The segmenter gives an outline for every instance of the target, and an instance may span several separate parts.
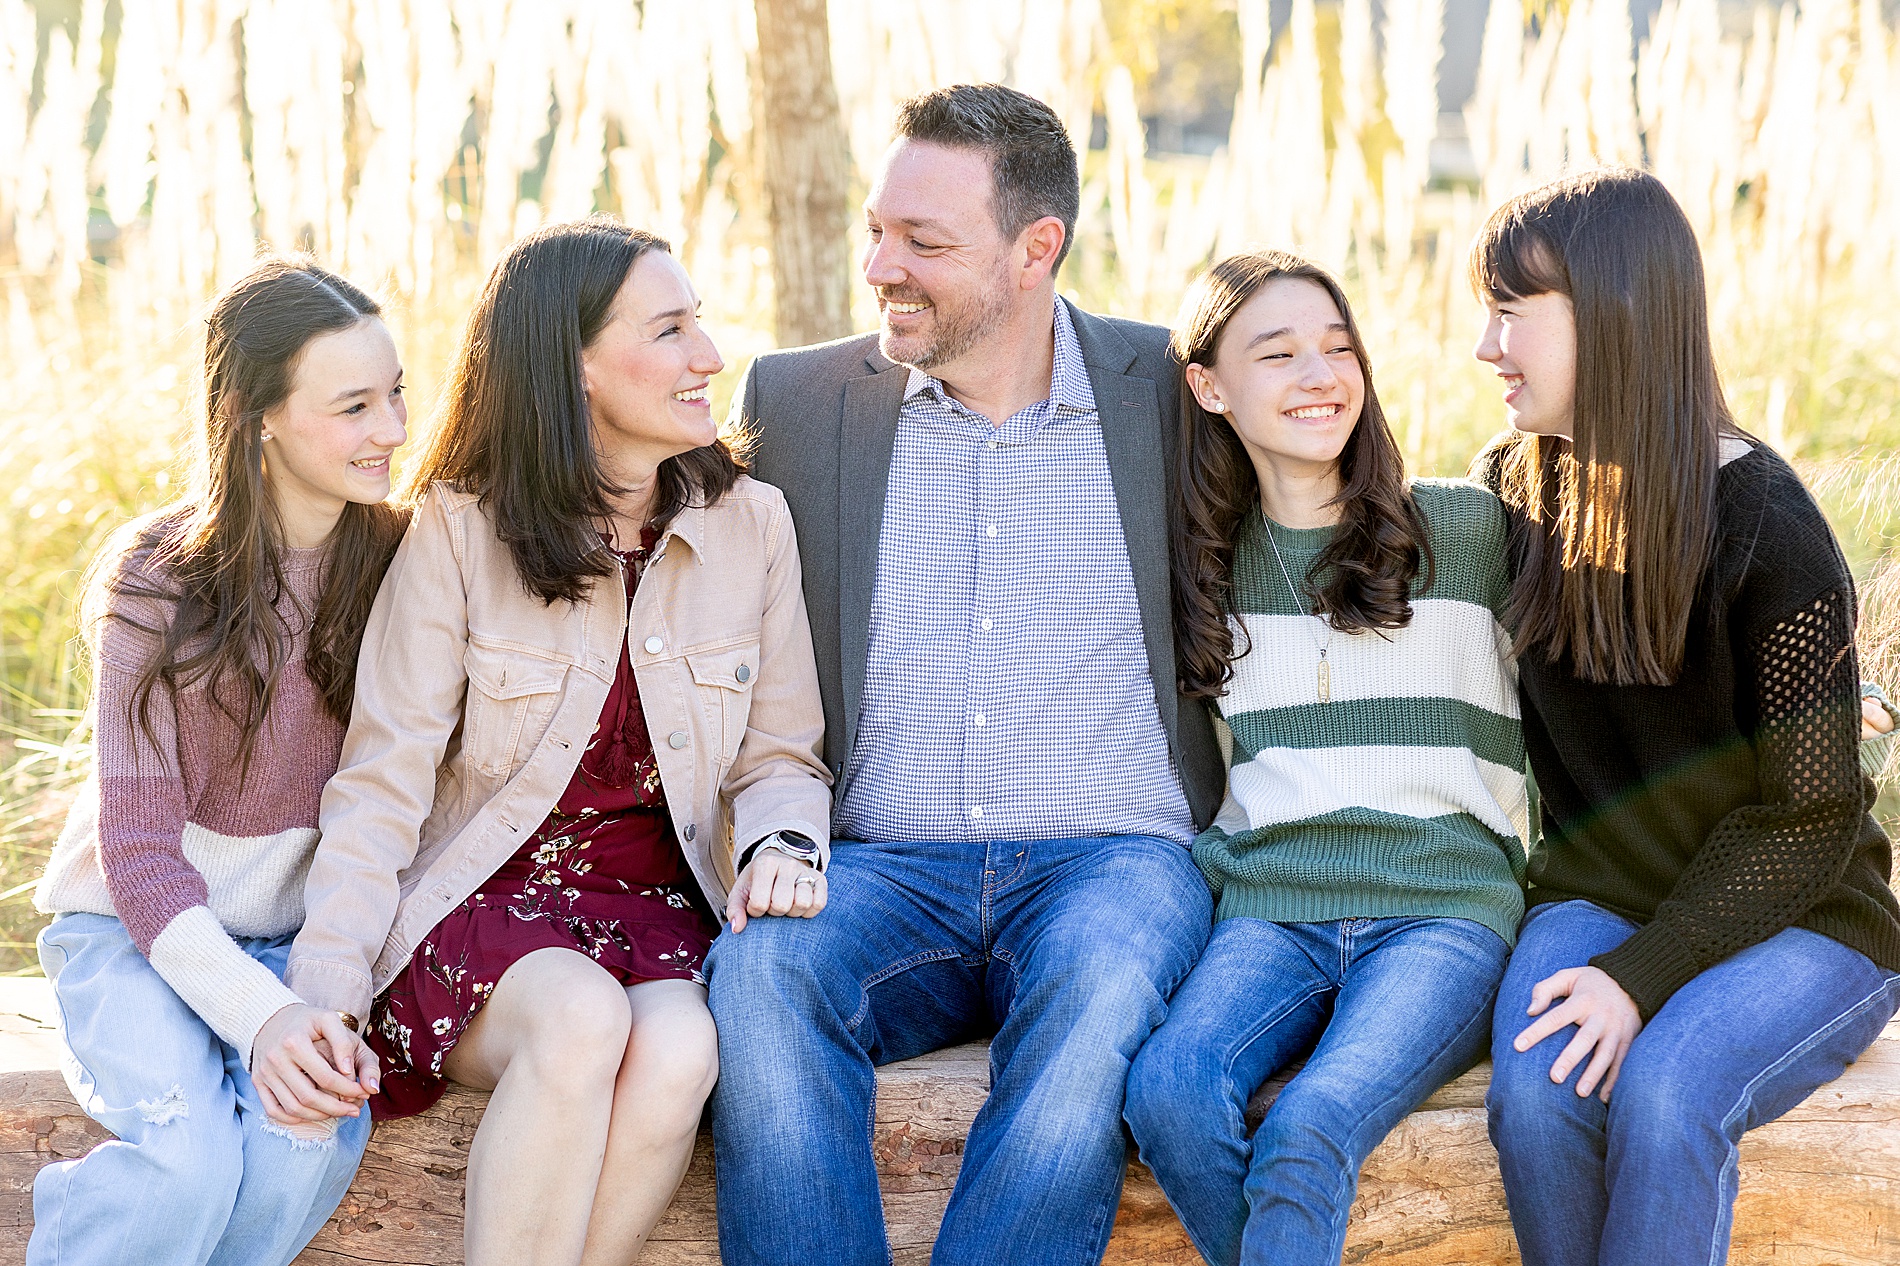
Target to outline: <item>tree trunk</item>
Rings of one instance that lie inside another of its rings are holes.
[[[852,332],[850,310],[851,266],[846,203],[850,158],[831,68],[826,0],[756,0],[755,11],[761,69],[764,171],[772,233],[775,337],[782,347],[839,338]]]

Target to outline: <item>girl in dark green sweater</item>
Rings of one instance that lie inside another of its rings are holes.
[[[1872,1043],[1900,1003],[1900,909],[1889,886],[1890,844],[1869,813],[1873,792],[1856,753],[1861,724],[1853,581],[1828,525],[1789,465],[1735,427],[1716,377],[1698,246],[1684,215],[1660,182],[1637,171],[1584,173],[1519,197],[1496,212],[1473,251],[1473,277],[1490,310],[1477,357],[1497,368],[1513,430],[1480,459],[1479,472],[1511,512],[1513,581],[1505,612],[1520,660],[1526,744],[1541,795],[1543,842],[1530,864],[1530,908],[1495,1010],[1490,1125],[1525,1266],[1708,1266],[1726,1259],[1741,1134],[1798,1104]]]

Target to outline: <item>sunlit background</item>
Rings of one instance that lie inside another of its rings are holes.
[[[1088,308],[1168,321],[1187,278],[1220,254],[1253,243],[1295,248],[1342,272],[1369,342],[1382,399],[1416,470],[1457,474],[1501,418],[1495,387],[1468,354],[1480,324],[1463,276],[1464,249],[1488,208],[1525,186],[1592,160],[1645,164],[1670,185],[1698,229],[1708,267],[1725,381],[1741,423],[1794,459],[1822,498],[1864,584],[1865,634],[1900,612],[1900,322],[1900,48],[1893,5],[1873,0],[1748,5],[1723,1],[1326,0],[830,0],[831,69],[850,155],[853,206],[905,95],[953,81],[1000,80],[1041,96],[1060,111],[1084,155],[1083,217],[1062,284]],[[698,285],[730,371],[715,385],[723,402],[747,356],[773,344],[775,294],[762,140],[762,69],[780,50],[760,47],[749,0],[0,0],[0,375],[9,405],[0,438],[0,970],[32,970],[30,886],[85,762],[84,670],[71,636],[78,568],[114,526],[177,493],[194,398],[203,299],[247,268],[260,243],[301,248],[387,297],[422,425],[468,306],[489,264],[516,235],[544,221],[606,211],[671,238]],[[1869,670],[1900,680],[1898,639],[1863,636]],[[854,286],[856,328],[872,324],[867,290]]]

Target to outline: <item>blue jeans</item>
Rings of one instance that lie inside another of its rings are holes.
[[[1361,1164],[1387,1133],[1437,1088],[1483,1056],[1491,1007],[1510,950],[1497,933],[1461,919],[1392,917],[1301,924],[1232,917],[1217,924],[1205,955],[1170,1007],[1169,1016],[1137,1058],[1129,1083],[1127,1119],[1141,1152],[1204,1258],[1218,1266],[1239,1262],[1338,1266]],[[1245,1104],[1267,1079],[1310,1049],[1307,1062],[1280,1094],[1249,1142],[1244,1121]]]
[[[1127,1160],[1121,1118],[1128,1066],[1205,944],[1212,919],[1209,893],[1186,848],[1149,836],[1021,842],[838,843],[831,854],[828,907],[814,919],[762,918],[718,938],[708,959],[711,1007],[718,1024],[721,1074],[713,1099],[721,1254],[727,1266],[761,1263],[877,1266],[891,1261],[872,1150],[874,1067],[991,1032],[991,1094],[969,1131],[960,1172],[932,1256],[937,1266],[1099,1262],[1112,1225]]]
[[[1900,976],[1886,972],[1861,953],[1816,933],[1790,928],[1709,968],[1678,990],[1648,1022],[1630,1046],[1607,1106],[1595,1096],[1550,1081],[1551,1065],[1576,1032],[1569,1026],[1521,1054],[1511,1044],[1527,1025],[1531,991],[1540,980],[1616,947],[1637,929],[1635,924],[1590,903],[1576,900],[1531,909],[1496,1006],[1489,1110],[1490,1137],[1497,1148],[1512,1222],[1525,1266],[1717,1266],[1726,1259],[1738,1184],[1737,1144],[1745,1131],[1778,1118],[1836,1076],[1876,1039],[1900,1002]]]
[[[38,950],[58,1003],[66,1080],[78,1104],[116,1136],[82,1158],[42,1168],[34,1184],[34,1226],[27,1250],[27,1266],[284,1266],[313,1238],[344,1196],[369,1137],[369,1113],[340,1120],[332,1138],[300,1140],[268,1120],[238,1051],[221,1041],[155,972],[115,917],[67,913],[41,932]],[[252,957],[282,975],[292,938],[238,940]]]

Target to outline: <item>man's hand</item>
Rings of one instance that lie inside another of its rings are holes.
[[[378,1090],[379,1068],[375,1055],[335,1012],[297,1003],[280,1008],[267,1019],[254,1040],[251,1076],[269,1118],[282,1126],[321,1122],[331,1118],[358,1116],[366,1099]]]
[[[1596,967],[1585,966],[1560,971],[1535,985],[1528,1015],[1541,1018],[1520,1032],[1512,1044],[1518,1052],[1528,1051],[1547,1037],[1573,1024],[1579,1029],[1550,1068],[1551,1081],[1561,1085],[1585,1056],[1595,1052],[1576,1083],[1576,1094],[1586,1098],[1601,1081],[1600,1098],[1607,1104],[1628,1048],[1643,1026],[1637,1006],[1611,976]],[[1557,998],[1567,998],[1563,1005],[1548,1009]]]
[[[750,918],[766,915],[813,917],[825,907],[827,898],[827,878],[809,864],[795,859],[773,849],[759,848],[739,876],[729,896],[726,913],[734,933],[741,932]]]
[[[1862,725],[1860,735],[1862,741],[1869,741],[1881,738],[1893,731],[1895,721],[1880,701],[1870,696],[1863,696],[1861,700]]]

